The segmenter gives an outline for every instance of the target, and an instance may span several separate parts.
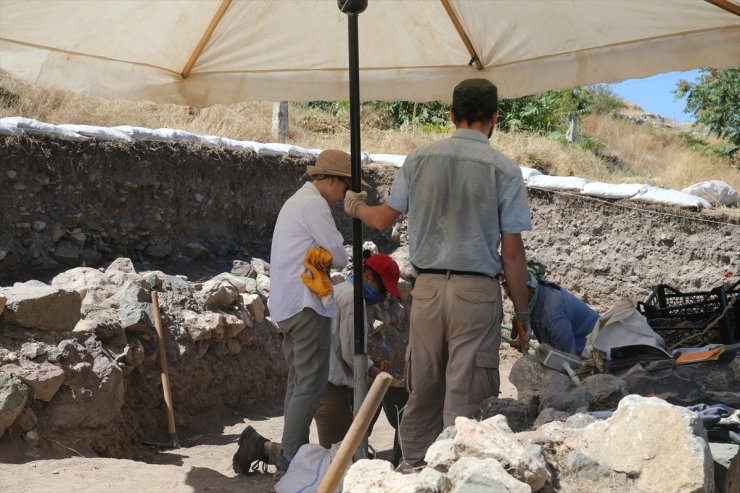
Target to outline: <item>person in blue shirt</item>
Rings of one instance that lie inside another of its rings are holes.
[[[528,308],[532,330],[538,341],[561,351],[579,355],[584,349],[586,338],[593,329],[599,320],[599,314],[585,303],[566,289],[556,283],[539,278],[534,269],[528,267],[527,278],[527,284],[529,296]],[[505,276],[501,278],[504,291],[508,294]]]

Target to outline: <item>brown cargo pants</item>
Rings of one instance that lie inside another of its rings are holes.
[[[400,436],[404,460],[411,465],[423,458],[427,450],[444,428],[453,425],[457,416],[474,417],[479,413],[479,404],[485,399],[499,394],[499,361],[500,327],[503,316],[500,283],[494,278],[472,275],[420,274],[412,292],[413,299],[410,317],[410,333],[406,356],[406,383],[410,395],[400,424]]]

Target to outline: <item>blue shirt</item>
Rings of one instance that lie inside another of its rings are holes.
[[[493,276],[502,271],[502,263],[498,251],[501,233],[520,233],[531,228],[530,210],[520,168],[511,160],[491,147],[485,135],[477,130],[458,129],[452,137],[420,147],[408,155],[393,184],[386,204],[399,212],[408,213],[409,257],[412,264],[419,268],[428,268],[473,271]]]
[[[530,315],[530,321],[534,332],[538,340],[559,350],[574,354],[579,354],[584,350],[586,336],[591,332],[599,318],[599,314],[574,295],[565,289],[556,285],[551,285],[541,282],[538,287],[539,292],[537,302]]]

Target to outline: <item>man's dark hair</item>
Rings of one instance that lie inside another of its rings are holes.
[[[476,122],[489,122],[493,115],[498,109],[498,99],[496,86],[486,79],[468,79],[459,83],[455,88],[453,92],[452,110],[457,121],[465,121],[469,124]]]

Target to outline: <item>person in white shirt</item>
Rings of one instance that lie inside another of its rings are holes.
[[[346,266],[348,257],[343,245],[344,239],[337,229],[329,206],[342,201],[350,185],[351,170],[349,153],[338,150],[325,150],[319,154],[315,165],[307,166],[307,172],[311,179],[286,201],[278,215],[273,234],[270,263],[271,290],[268,305],[271,317],[284,334],[283,351],[288,367],[288,379],[284,405],[284,425],[281,443],[282,453],[277,460],[276,480],[282,476],[301,445],[308,443],[310,426],[314,414],[324,393],[328,379],[331,332],[331,319],[337,314],[334,302],[324,303],[304,282],[301,276],[306,270],[303,264],[309,249],[322,248],[332,254],[331,266],[340,269]],[[247,474],[253,462],[260,461],[267,462],[269,455],[269,443],[249,426],[240,435],[239,447],[232,460],[234,471]]]

